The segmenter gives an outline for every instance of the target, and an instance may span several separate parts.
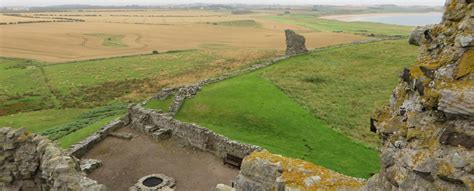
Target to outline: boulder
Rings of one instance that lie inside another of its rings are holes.
[[[306,48],[305,43],[305,39],[303,35],[298,34],[292,30],[287,29],[286,31],[285,29],[286,41],[286,55],[289,56],[295,55],[307,52],[308,51]]]
[[[432,25],[427,25],[425,26],[417,26],[411,33],[409,40],[409,44],[419,46],[421,45],[421,41],[427,36],[429,35],[429,30],[434,26]]]

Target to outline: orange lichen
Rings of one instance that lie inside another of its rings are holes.
[[[262,151],[260,152],[255,152],[245,158],[246,161],[256,160],[257,158],[265,160],[275,164],[278,163],[280,164],[283,170],[282,177],[286,184],[286,185],[291,186],[297,188],[303,188],[306,190],[316,190],[320,189],[329,190],[334,190],[337,188],[358,188],[362,187],[365,183],[365,181],[358,179],[353,178],[334,172],[330,170],[308,162],[301,160],[288,158],[277,155],[272,154],[267,151]],[[320,181],[308,187],[305,184],[305,180],[314,176],[320,177]]]
[[[458,79],[470,74],[474,72],[474,50],[470,50],[464,53],[463,57],[462,57],[458,67],[458,70],[456,74],[456,78]]]
[[[438,173],[438,175],[447,176],[451,175],[453,172],[453,167],[449,165],[448,164],[443,162],[444,163],[439,164]]]

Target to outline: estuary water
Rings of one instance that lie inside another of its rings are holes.
[[[344,21],[354,21],[375,22],[380,23],[400,25],[411,26],[418,26],[432,24],[437,24],[441,21],[443,13],[439,12],[430,12],[428,13],[394,13],[372,14],[350,15],[341,15],[327,16],[322,18]]]

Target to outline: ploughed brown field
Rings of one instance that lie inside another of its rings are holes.
[[[0,57],[13,57],[33,59],[48,62],[61,62],[130,55],[150,53],[154,50],[161,52],[172,50],[195,49],[230,49],[285,50],[285,39],[283,30],[287,28],[296,29],[306,37],[308,48],[316,48],[336,44],[347,43],[358,40],[362,40],[366,37],[349,34],[325,32],[312,32],[302,27],[280,23],[265,19],[264,16],[275,14],[270,12],[235,15],[228,12],[193,11],[169,11],[165,10],[141,11],[125,11],[81,12],[27,13],[21,15],[50,19],[56,17],[85,20],[85,22],[59,22],[0,25]],[[34,20],[39,18],[13,17],[18,19]],[[12,17],[3,15],[2,18],[7,17]]]

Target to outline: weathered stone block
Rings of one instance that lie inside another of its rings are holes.
[[[306,48],[305,44],[305,40],[304,36],[298,34],[292,30],[287,29],[286,31],[285,29],[286,43],[286,55],[288,56],[295,55],[307,52],[308,51]]]

